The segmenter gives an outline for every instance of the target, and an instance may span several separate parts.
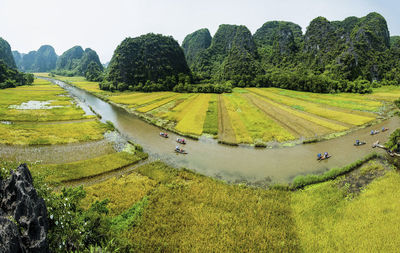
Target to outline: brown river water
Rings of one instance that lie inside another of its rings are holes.
[[[205,175],[222,179],[231,182],[247,182],[258,185],[280,182],[290,182],[296,175],[314,173],[322,173],[334,167],[342,167],[359,159],[374,151],[371,144],[378,140],[383,144],[392,131],[400,126],[400,117],[393,117],[373,126],[358,130],[341,137],[316,143],[269,149],[246,146],[229,146],[217,143],[217,141],[209,138],[201,138],[197,141],[188,139],[186,145],[180,145],[189,153],[185,155],[175,153],[176,140],[179,136],[170,132],[168,140],[159,136],[161,129],[145,122],[121,108],[108,103],[83,90],[74,87],[57,80],[51,80],[61,86],[84,104],[92,107],[95,112],[102,116],[102,121],[111,121],[124,137],[136,143],[140,144],[149,155],[151,159],[159,159],[174,167],[184,167]],[[317,161],[317,153],[323,153],[328,152],[333,156],[329,159],[324,161]],[[371,136],[369,132],[373,129],[380,130],[383,126],[389,128],[388,131]],[[352,146],[356,139],[367,142],[367,144],[359,147]],[[380,152],[384,150],[374,150]]]

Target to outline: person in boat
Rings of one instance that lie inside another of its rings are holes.
[[[320,153],[318,153],[317,156],[319,160],[322,159],[322,154]]]
[[[375,131],[374,133],[374,130],[371,130],[371,135],[374,135]]]
[[[180,151],[180,148],[178,144],[175,149],[176,151]]]
[[[360,141],[358,140],[357,139],[355,144],[357,145],[360,145]]]
[[[329,156],[328,152],[325,152],[324,155],[324,159],[328,158]]]

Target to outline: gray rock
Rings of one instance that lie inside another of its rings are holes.
[[[48,222],[47,219],[47,211],[44,200],[38,197],[37,193],[33,185],[32,177],[26,164],[21,164],[15,172],[12,172],[9,178],[0,182],[0,231],[0,241],[2,244],[1,252],[49,252],[49,247],[47,241]]]

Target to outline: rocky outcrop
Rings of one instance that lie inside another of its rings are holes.
[[[191,67],[195,59],[198,57],[199,53],[200,53],[207,49],[211,44],[212,38],[208,29],[204,28],[199,30],[198,30],[186,36],[182,44],[182,48],[184,49],[185,56],[187,60],[189,66]]]
[[[32,177],[26,164],[21,164],[15,172],[11,172],[11,176],[4,181],[0,179],[0,252],[49,252],[49,248],[47,240],[48,223],[47,218],[47,211],[44,200],[38,196],[33,184]]]
[[[12,68],[16,68],[16,64],[14,60],[10,45],[9,44],[7,41],[0,37],[0,60],[2,60],[8,67]]]

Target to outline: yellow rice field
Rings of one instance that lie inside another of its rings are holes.
[[[177,131],[188,134],[201,135],[203,131],[203,127],[206,116],[207,111],[209,102],[212,94],[200,94],[193,102],[192,106],[190,108],[190,113],[186,113],[184,117],[177,124],[175,128]]]

